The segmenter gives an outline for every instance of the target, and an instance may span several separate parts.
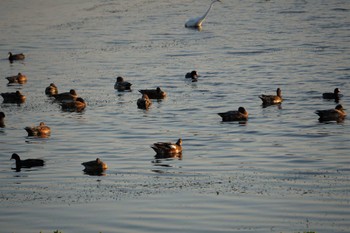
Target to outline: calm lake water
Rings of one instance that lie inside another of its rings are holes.
[[[68,1],[13,0],[0,2],[0,39],[0,93],[21,90],[27,97],[27,101],[21,105],[1,103],[0,108],[6,115],[5,121],[6,127],[0,130],[0,232],[52,232],[57,229],[66,232],[316,232],[350,232],[350,125],[348,119],[341,123],[319,123],[315,110],[335,108],[336,102],[321,99],[323,92],[330,92],[338,86],[345,96],[339,101],[345,108],[350,109],[350,2],[346,0],[325,1],[321,0],[266,1],[262,0],[249,1],[231,0],[215,3],[200,31],[185,28],[184,24],[189,17],[202,15],[210,4],[209,0],[192,0],[164,1],[138,0],[118,1],[114,0]],[[81,113],[63,111],[44,94],[45,88],[54,81],[61,93],[73,89],[88,102],[88,107]],[[180,136],[183,140],[183,154],[181,159],[156,159],[150,144],[159,141],[176,141]],[[167,91],[168,97],[162,101],[155,101],[148,111],[137,109],[136,102],[140,95],[138,90],[158,86]],[[243,105],[250,114],[247,124],[223,123],[217,113],[236,109]],[[13,160],[9,160],[12,153],[18,153],[23,158],[43,158],[46,166],[15,172]],[[81,163],[99,157],[110,166],[103,177],[85,175]],[[52,128],[51,137],[44,139],[28,137],[24,127],[38,124],[43,121]],[[284,100],[281,106],[262,107],[259,94],[274,94],[277,87],[281,87]],[[117,76],[122,76],[134,85],[132,92],[119,93],[113,87]],[[5,77],[19,73],[27,74],[28,82],[23,85],[8,86]],[[8,51],[27,54],[25,61],[8,63],[7,56]],[[196,69],[201,76],[196,84],[185,80],[184,74]]]

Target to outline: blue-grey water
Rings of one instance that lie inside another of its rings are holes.
[[[322,92],[330,92],[338,86],[344,95],[340,102],[345,108],[350,108],[350,2],[346,0],[325,1],[319,0],[264,1],[225,0],[221,3],[215,3],[200,31],[184,28],[187,18],[203,14],[209,6],[210,0],[193,0],[163,1],[137,0],[119,1],[115,0],[67,1],[14,0],[0,2],[0,93],[19,90],[28,97],[22,105],[1,103],[0,108],[6,115],[5,121],[6,127],[0,130],[0,232],[52,232],[57,229],[64,232],[336,232],[350,232],[350,129],[349,118],[342,122],[319,123],[314,110],[335,108],[336,102],[322,99]],[[80,113],[62,111],[58,104],[44,94],[45,88],[53,81],[62,93],[74,88],[88,103],[86,110]],[[158,141],[176,141],[180,136],[183,140],[183,159],[155,159],[151,144]],[[148,111],[137,109],[136,102],[140,96],[138,89],[161,87],[168,95],[164,101],[155,101]],[[217,113],[236,109],[243,105],[250,114],[247,124],[223,123]],[[99,157],[110,166],[103,177],[85,175],[81,163]],[[12,153],[17,153],[23,158],[40,158],[46,161],[44,167],[24,169],[16,173],[14,161],[10,159]],[[52,130],[51,137],[43,139],[28,137],[24,127],[38,124],[43,120]],[[259,94],[274,94],[277,87],[281,87],[284,100],[281,106],[262,107]],[[113,88],[117,75],[132,83],[132,92],[119,93]],[[19,73],[27,75],[27,84],[8,86],[5,77]],[[27,54],[24,61],[9,63],[7,56],[8,51]],[[196,84],[185,80],[184,75],[192,70],[197,70],[201,76]]]

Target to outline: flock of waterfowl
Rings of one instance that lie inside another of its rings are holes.
[[[59,93],[55,84],[51,83],[45,90],[45,94],[54,99],[54,101],[59,103],[64,111],[81,111],[85,109],[86,104],[83,98],[79,97],[73,88],[68,92]],[[150,146],[160,158],[181,157],[182,151],[182,140],[180,137],[176,143],[168,142],[157,142]],[[159,87],[152,89],[143,89],[138,91],[143,95],[137,101],[138,108],[147,110],[152,104],[151,99],[163,99],[168,95]],[[319,122],[328,121],[342,122],[345,118],[346,114],[341,104],[338,104],[334,109],[318,110],[315,112],[319,117]],[[224,122],[231,121],[246,122],[248,119],[248,113],[244,107],[239,107],[238,110],[229,111],[218,114]],[[84,170],[87,174],[94,175],[101,175],[109,166],[98,158],[95,160],[82,163],[85,168]],[[23,128],[27,131],[28,136],[41,137],[50,137],[51,129],[43,121],[37,126],[27,127]],[[44,166],[44,161],[40,159],[31,159],[21,160],[18,154],[14,153],[10,158],[16,160],[16,171],[20,171],[21,168],[27,167]],[[263,106],[276,105],[283,103],[281,88],[277,88],[276,95],[260,95],[259,97],[262,101]],[[10,93],[1,93],[4,103],[15,103],[19,104],[25,102],[26,98],[20,91]],[[132,84],[124,80],[124,77],[118,77],[114,86],[116,90],[122,92],[127,91],[131,91]],[[27,77],[19,72],[18,75],[5,78],[9,81],[9,85],[14,84],[25,84],[27,81]],[[339,88],[335,88],[333,93],[323,93],[322,97],[325,99],[334,99],[337,104],[342,96]],[[197,71],[193,70],[185,75],[185,79],[190,79],[194,82],[197,82],[199,77]],[[25,59],[24,54],[13,54],[9,52],[9,61],[21,60]],[[5,127],[5,121],[4,123],[5,113],[0,111],[0,127]]]

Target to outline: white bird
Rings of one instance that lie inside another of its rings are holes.
[[[221,0],[213,0],[210,5],[208,9],[204,14],[203,16],[192,18],[188,20],[185,24],[185,27],[190,27],[199,28],[203,25],[202,24],[206,17],[212,7],[212,5],[216,2],[221,2]]]

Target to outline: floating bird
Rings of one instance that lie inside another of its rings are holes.
[[[137,100],[137,104],[138,108],[142,109],[146,109],[147,110],[150,106],[152,103],[147,94],[143,94],[142,97]]]
[[[22,167],[23,168],[29,168],[39,166],[44,166],[44,161],[40,159],[31,159],[21,160],[19,155],[15,153],[13,153],[11,157],[11,159],[15,159],[16,163],[16,171],[20,171]]]
[[[200,77],[197,72],[198,71],[194,70],[190,72],[185,75],[186,80],[187,78],[190,79],[188,78],[192,79],[192,82],[194,82],[198,81],[198,77]]]
[[[8,54],[8,58],[10,62],[14,61],[15,60],[23,60],[25,59],[25,55],[23,53],[17,54],[12,54],[10,51]]]
[[[7,93],[1,93],[1,95],[3,98],[3,102],[6,103],[24,103],[26,99],[26,97],[19,91],[15,91],[17,92]]]
[[[264,106],[265,105],[269,105],[278,104],[282,102],[283,100],[281,94],[281,89],[279,88],[278,87],[276,91],[277,95],[260,95],[259,97],[262,101]]]
[[[160,87],[155,88],[157,89],[148,89],[140,90],[138,91],[142,94],[147,94],[147,96],[151,99],[164,99],[166,97],[166,93],[160,89]]]
[[[124,91],[128,90],[129,91],[131,90],[131,86],[132,84],[126,81],[124,81],[123,77],[119,77],[121,76],[117,77],[116,82],[114,86],[114,88],[118,90],[119,91]]]
[[[40,122],[39,126],[29,127],[27,127],[23,128],[27,131],[29,137],[30,136],[47,137],[50,135],[51,131],[50,127],[46,126],[44,122]]]
[[[2,128],[6,127],[5,126],[4,120],[5,116],[4,112],[0,112],[0,127]]]
[[[102,161],[98,158],[96,158],[96,160],[85,162],[81,164],[85,167],[83,171],[88,174],[91,175],[101,175],[101,174],[104,170],[108,169],[108,168],[107,164]]]
[[[335,88],[333,93],[323,93],[323,95],[322,95],[324,99],[332,99],[339,100],[343,95],[338,93],[340,93],[340,92],[339,88]]]
[[[49,96],[53,96],[58,94],[58,90],[57,86],[53,83],[51,83],[47,88],[46,86],[45,93],[45,94]]]
[[[247,121],[248,119],[248,113],[245,109],[244,107],[240,107],[239,106],[238,111],[229,111],[221,113],[218,113],[218,115],[222,117],[222,121]]]
[[[7,77],[5,78],[9,81],[9,85],[10,84],[14,83],[23,84],[27,82],[27,77],[24,75],[20,73],[16,74],[18,75],[12,76]]]
[[[57,101],[64,102],[69,102],[73,101],[77,98],[77,94],[75,90],[73,89],[72,89],[68,92],[61,93],[53,95],[52,95]]]
[[[201,28],[202,24],[206,17],[212,7],[212,5],[216,2],[222,2],[219,0],[213,0],[210,5],[208,9],[204,14],[205,15],[203,15],[199,17],[189,19],[185,24],[185,27],[200,28]]]
[[[314,112],[319,116],[319,120],[320,122],[329,121],[335,121],[340,122],[344,120],[346,116],[346,113],[342,105],[338,104],[335,108],[335,109],[322,110],[318,110]]]
[[[62,102],[61,104],[62,110],[69,111],[75,111],[80,112],[85,109],[86,105],[86,103],[83,98],[79,97],[78,98],[72,101],[68,102]]]
[[[166,142],[159,142],[155,143],[150,147],[159,155],[170,155],[175,154],[182,153],[182,140],[180,137],[176,143]]]

